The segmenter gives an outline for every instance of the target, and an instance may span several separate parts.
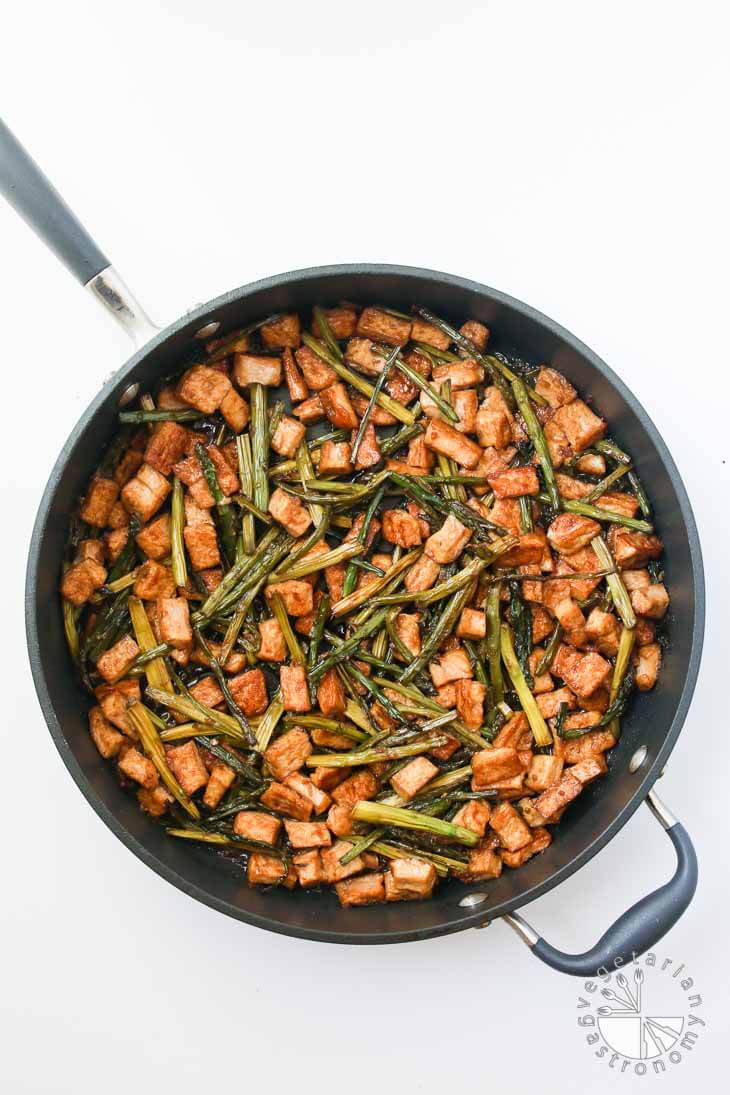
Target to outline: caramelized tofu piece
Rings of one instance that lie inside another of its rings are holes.
[[[545,423],[543,430],[552,464],[556,470],[574,455],[565,432],[554,416]]]
[[[478,799],[464,803],[452,819],[453,823],[476,833],[479,837],[484,837],[491,813],[490,805],[484,800]]]
[[[159,779],[157,771],[153,763],[134,747],[130,747],[121,754],[118,763],[119,770],[130,779],[138,783],[144,788],[150,790],[157,786]]]
[[[172,488],[166,478],[149,465],[143,464],[136,476],[127,483],[122,490],[122,499],[126,508],[145,522],[153,516],[163,503]]]
[[[443,351],[448,350],[450,344],[450,340],[448,335],[438,327],[431,324],[416,315],[412,320],[410,338],[413,342],[422,343]]]
[[[352,835],[353,831],[353,824],[351,816],[352,806],[345,804],[335,804],[330,809],[327,816],[327,825],[334,834],[339,837],[346,837]]]
[[[295,728],[279,736],[268,748],[264,754],[264,758],[276,780],[283,782],[286,777],[302,768],[306,760],[312,753],[312,746],[307,733],[302,728]]]
[[[575,514],[567,513],[561,513],[551,523],[547,533],[548,540],[553,549],[562,554],[569,555],[587,546],[594,538],[600,534],[601,528],[599,523],[589,518]]]
[[[457,637],[479,640],[486,636],[486,614],[484,611],[471,608],[465,608],[462,613],[456,631]]]
[[[417,656],[421,651],[421,638],[419,624],[420,614],[416,613],[412,614],[399,612],[394,621],[395,632],[400,641],[412,655]],[[397,652],[397,660],[403,660],[402,656]]]
[[[290,349],[286,348],[282,354],[282,362],[285,380],[288,390],[290,399],[292,404],[298,403],[307,400],[309,396],[309,389],[306,383]]]
[[[358,874],[364,869],[365,865],[362,855],[357,856],[349,863],[344,866],[340,864],[340,859],[353,847],[350,842],[338,839],[337,843],[321,852],[322,862],[325,881],[329,883],[335,883],[354,875]]]
[[[134,702],[139,702],[141,698],[141,691],[139,681],[133,679],[121,680],[115,685],[100,685],[95,690],[95,695],[107,720],[129,737],[137,739],[137,732],[129,720],[127,714],[128,707]]]
[[[107,682],[113,683],[125,675],[140,652],[137,644],[128,634],[100,656],[96,663],[97,670]]]
[[[206,570],[217,566],[221,561],[216,532],[213,524],[202,524],[188,525],[183,529],[183,536],[192,567],[198,571]]]
[[[289,313],[280,316],[260,328],[261,341],[266,349],[296,349],[301,342],[300,321],[298,313]]]
[[[664,617],[669,605],[669,596],[664,585],[659,583],[650,585],[643,589],[633,590],[630,595],[632,606],[637,615],[648,617],[652,619],[660,619]]]
[[[301,537],[312,524],[310,514],[298,498],[285,492],[282,488],[277,488],[270,497],[268,510],[275,520],[283,526],[293,537]]]
[[[352,473],[353,469],[351,458],[352,447],[349,442],[337,442],[327,441],[321,446],[318,470],[320,475],[343,475]]]
[[[557,755],[536,754],[532,757],[526,778],[526,785],[530,791],[540,792],[545,790],[558,780],[563,770],[563,760]]]
[[[229,686],[234,699],[247,717],[254,717],[264,713],[268,705],[268,699],[265,679],[263,673],[260,669],[250,669],[230,679]]]
[[[344,687],[335,668],[324,673],[317,687],[317,701],[320,710],[325,717],[331,717],[345,714],[346,708],[346,697]]]
[[[272,885],[281,884],[286,885],[288,880],[288,871],[286,865],[282,859],[256,852],[249,855],[247,867],[247,879],[250,885]],[[296,873],[292,880],[296,883]]]
[[[171,472],[173,467],[182,457],[186,451],[189,439],[188,431],[178,423],[171,421],[163,421],[156,427],[149,440],[144,455],[144,461],[164,476],[168,476]]]
[[[89,729],[91,737],[99,753],[105,760],[117,756],[124,741],[123,735],[116,730],[106,718],[101,707],[96,706],[89,711]]]
[[[550,819],[578,796],[582,790],[583,785],[571,775],[567,770],[557,781],[543,792],[535,801],[534,806],[546,819]]]
[[[75,562],[91,560],[103,565],[105,558],[104,543],[98,539],[87,539],[80,542],[76,556]]]
[[[293,458],[306,434],[306,428],[303,424],[288,416],[283,415],[270,441],[270,447],[278,454],[289,458]]]
[[[653,688],[656,682],[661,662],[661,648],[658,643],[653,642],[645,645],[639,646],[634,656],[635,684],[640,691],[647,691]]]
[[[281,699],[285,710],[297,713],[305,713],[311,711],[311,704],[305,667],[299,665],[282,665],[280,669],[280,681]]]
[[[568,500],[579,500],[585,497],[592,489],[590,483],[576,479],[571,476],[558,472],[556,474],[556,481],[561,497]]]
[[[489,477],[489,485],[497,498],[516,498],[522,496],[535,496],[539,494],[540,488],[536,470],[531,466],[524,466],[520,467],[509,468]]]
[[[595,756],[587,758],[569,768],[568,772],[584,786],[607,773],[608,769],[607,763],[602,753]]]
[[[226,423],[235,434],[240,434],[246,427],[250,419],[250,409],[248,404],[236,390],[232,387],[221,402],[219,410]]]
[[[483,711],[486,692],[486,686],[477,681],[465,679],[460,679],[455,682],[456,696],[456,707],[460,718],[469,729],[477,730],[481,727],[483,720]]]
[[[64,572],[60,587],[62,596],[72,604],[78,607],[86,603],[95,591],[104,585],[107,577],[107,571],[104,566],[92,559],[86,559],[74,564]]]
[[[497,748],[485,749],[475,753],[472,757],[472,791],[484,790],[501,781],[523,773],[526,767],[517,749],[509,745]]]
[[[545,719],[556,717],[564,703],[570,711],[576,707],[576,701],[573,692],[568,688],[563,688],[536,695],[536,701],[538,708]]]
[[[512,440],[512,427],[513,417],[499,390],[494,386],[490,386],[485,391],[483,401],[478,411],[476,419],[476,431],[479,443],[483,448],[492,447],[500,449],[510,444]]]
[[[471,342],[477,351],[483,352],[486,348],[490,333],[489,328],[483,324],[475,320],[467,320],[460,328],[460,333]]]
[[[478,882],[500,877],[502,870],[502,858],[494,849],[488,841],[478,848],[469,850],[467,869],[459,876],[463,882]]]
[[[354,306],[340,306],[321,310],[334,338],[339,341],[349,338],[354,334],[357,322],[357,312]],[[321,337],[322,333],[316,315],[312,321],[312,332],[317,337]]]
[[[466,437],[452,426],[447,423],[432,418],[427,425],[425,436],[425,443],[427,447],[448,457],[469,470],[474,468],[481,458],[482,452],[480,446]]]
[[[135,474],[144,461],[143,454],[135,449],[129,449],[124,455],[117,466],[114,472],[114,479],[120,488],[126,484]]]
[[[184,744],[166,750],[167,762],[178,782],[187,795],[191,796],[198,790],[207,784],[209,776],[195,741],[189,741]]]
[[[571,690],[581,697],[589,697],[605,682],[611,671],[611,665],[599,654],[592,652],[583,655],[564,645],[559,648],[553,663],[553,669],[565,682]]]
[[[224,702],[224,696],[214,676],[209,676],[203,678],[190,687],[189,691],[192,697],[199,703],[210,708],[216,708]]]
[[[519,501],[511,499],[497,499],[487,514],[488,519],[495,524],[516,535],[521,534],[520,512]],[[543,540],[539,536],[539,552],[543,553]],[[541,553],[534,561],[539,562],[541,558]],[[535,536],[534,533],[525,535]]]
[[[491,828],[496,832],[503,848],[510,852],[514,852],[528,845],[532,839],[532,832],[511,803],[501,803],[492,810],[490,821]]]
[[[450,363],[434,367],[432,377],[435,386],[438,391],[441,384],[446,381],[450,381],[452,393],[465,389],[474,388],[484,382],[484,368],[474,360],[466,359],[457,363]]]
[[[181,597],[162,597],[157,601],[158,624],[161,641],[170,645],[179,650],[189,650],[192,646],[192,629],[190,620],[188,600]]]
[[[215,809],[218,805],[235,780],[235,772],[228,765],[219,762],[212,766],[209,777],[203,797],[203,804],[210,809]]]
[[[350,776],[333,789],[332,798],[339,805],[344,805],[350,808],[360,801],[372,799],[378,793],[378,784],[373,772],[365,767]]]
[[[640,507],[638,499],[633,495],[624,492],[615,491],[611,492],[605,492],[596,502],[597,507],[631,518],[635,517]]]
[[[246,353],[234,354],[233,376],[237,385],[244,387],[254,384],[260,384],[264,386],[277,387],[281,385],[281,361],[279,357],[255,355]]]
[[[383,512],[382,532],[383,538],[390,543],[398,545],[406,549],[420,545],[422,541],[422,531],[418,519],[404,509],[390,509]]]
[[[233,826],[234,833],[241,838],[274,845],[278,839],[282,824],[280,819],[262,811],[249,810],[240,812],[235,815]]]
[[[92,480],[80,510],[80,518],[94,527],[103,528],[108,524],[109,516],[119,496],[119,486],[115,480],[98,477]]]
[[[338,381],[319,391],[320,399],[325,415],[336,429],[357,429],[359,420],[344,384]]]
[[[500,565],[504,567],[521,566],[540,563],[544,557],[546,542],[545,534],[540,530],[522,534],[518,536],[519,543],[500,556]]]
[[[368,307],[363,310],[358,319],[356,330],[358,336],[371,339],[377,342],[382,342],[392,346],[403,345],[408,342],[411,336],[412,321],[398,317],[374,307]]]
[[[522,865],[533,856],[544,850],[548,847],[552,840],[551,835],[547,829],[543,828],[538,828],[533,830],[532,838],[529,844],[515,852],[505,851],[502,854],[502,860],[505,865],[511,868],[515,868]]]
[[[407,463],[412,466],[423,469],[426,472],[434,466],[435,460],[434,453],[425,445],[425,439],[423,435],[418,435],[409,442]]]
[[[611,613],[604,612],[597,607],[592,609],[585,624],[586,636],[593,642],[600,653],[613,658],[618,650],[621,629],[617,617]]]
[[[577,739],[565,741],[563,745],[563,756],[566,764],[576,764],[590,756],[593,756],[612,749],[615,744],[615,739],[610,729],[602,729],[585,735]]]
[[[348,907],[368,905],[385,901],[385,892],[384,877],[381,872],[372,872],[354,878],[341,881],[335,884],[335,888],[341,907]]]
[[[462,647],[458,646],[446,651],[439,655],[437,662],[430,663],[429,670],[434,686],[439,689],[452,682],[473,677],[473,670],[468,656]]]
[[[297,792],[291,787],[278,782],[272,782],[266,790],[260,797],[260,803],[268,809],[302,821],[308,821],[313,809],[311,801]]]
[[[319,395],[315,395],[301,402],[295,407],[292,410],[293,415],[306,425],[310,425],[321,421],[324,417],[324,410]]]
[[[437,873],[433,864],[425,860],[412,857],[403,857],[390,860],[389,865],[389,872],[391,883],[389,900],[411,898],[422,898],[429,897],[437,881]],[[392,896],[398,893],[398,897]]]
[[[285,828],[289,842],[292,848],[299,849],[329,847],[332,842],[330,832],[325,822],[305,822],[291,820],[284,823]]]
[[[260,646],[258,652],[258,658],[263,661],[282,662],[287,658],[287,647],[277,618],[259,621],[258,627],[260,636]]]
[[[314,351],[306,346],[302,346],[296,353],[297,364],[302,373],[307,387],[313,391],[320,392],[338,381],[338,374]]]
[[[314,603],[312,587],[311,583],[305,580],[294,579],[270,584],[265,591],[268,601],[277,592],[281,598],[288,615],[294,617],[306,616],[313,611]]]
[[[436,582],[440,572],[440,566],[435,560],[424,554],[413,564],[406,573],[404,581],[405,589],[409,592],[415,592],[431,588]]]
[[[316,849],[292,856],[292,861],[300,886],[305,889],[320,885],[324,880],[324,876],[320,852]]]
[[[225,373],[213,367],[201,364],[193,366],[184,373],[176,388],[176,394],[179,399],[207,415],[213,414],[220,406],[222,401],[231,388],[230,381]]]
[[[319,788],[308,778],[300,772],[295,772],[285,778],[284,784],[312,803],[314,815],[318,815],[329,809],[332,800],[326,792]]]
[[[434,778],[439,774],[439,769],[424,756],[420,756],[413,759],[393,776],[390,781],[393,788],[403,799],[410,800]]]
[[[572,450],[577,454],[592,445],[604,435],[606,430],[606,423],[600,418],[580,399],[575,399],[571,402],[557,409],[552,420],[564,433]]]
[[[437,563],[442,564],[454,562],[461,554],[472,535],[471,531],[453,516],[449,515],[440,529],[426,540],[424,552]]]
[[[382,456],[374,424],[371,419],[366,424],[361,441],[356,453],[355,462],[355,469],[360,470],[378,465]],[[355,443],[357,431],[353,430],[352,443]]]
[[[385,358],[376,352],[371,339],[354,337],[349,340],[345,353],[345,361],[357,370],[371,377],[377,377],[383,369],[385,362]]]
[[[148,560],[138,568],[133,589],[134,595],[140,599],[152,601],[161,598],[170,598],[176,595],[176,586],[171,570],[152,559]]]
[[[647,561],[657,559],[661,556],[663,548],[662,542],[659,537],[639,532],[634,532],[622,526],[613,525],[607,536],[608,545],[618,566],[622,569],[636,569],[643,566]]]
[[[552,409],[557,409],[573,402],[576,398],[577,392],[563,374],[552,368],[543,365],[539,371],[535,384],[535,391],[544,398]]]
[[[163,816],[166,812],[173,798],[162,784],[158,784],[157,786],[151,789],[140,787],[137,792],[137,800],[141,809],[153,817],[158,818]]]
[[[142,529],[135,538],[137,544],[142,552],[151,559],[159,560],[168,556],[171,551],[170,520],[169,514],[163,514]]]

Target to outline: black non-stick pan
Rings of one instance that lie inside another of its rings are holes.
[[[688,906],[696,887],[697,861],[686,831],[659,802],[652,788],[665,765],[685,719],[699,668],[704,624],[704,585],[700,546],[691,507],[674,462],[650,418],[622,381],[589,349],[566,330],[528,306],[485,286],[443,273],[388,265],[329,266],[290,272],[237,288],[157,332],[106,258],[9,131],[0,124],[0,190],[83,284],[94,294],[139,343],[136,353],[104,386],[73,429],[53,469],[42,497],[30,547],[26,593],[27,638],[35,685],[51,736],[74,780],[97,814],[138,857],[182,891],[233,917],[281,933],[325,942],[386,943],[422,939],[481,925],[503,916],[540,958],[558,970],[585,976],[642,952],[658,941]],[[171,840],[121,789],[112,772],[101,763],[87,731],[88,700],[77,683],[65,642],[57,591],[69,516],[116,426],[118,409],[143,387],[175,369],[197,339],[233,330],[274,311],[306,310],[315,303],[326,305],[344,298],[405,308],[415,301],[453,321],[472,316],[488,325],[502,348],[518,348],[530,361],[549,362],[567,375],[610,421],[613,437],[632,454],[655,505],[657,526],[666,548],[666,580],[671,593],[671,617],[662,673],[654,692],[637,695],[622,722],[622,735],[612,754],[609,776],[591,785],[566,814],[549,849],[520,868],[486,884],[466,886],[454,882],[441,885],[431,901],[343,910],[330,892],[300,894],[249,888],[240,870],[209,851]],[[589,951],[580,955],[561,953],[538,936],[515,911],[575,872],[612,839],[644,800],[664,827],[677,852],[675,877],[624,914]]]

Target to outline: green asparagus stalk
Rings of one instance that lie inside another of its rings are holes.
[[[270,442],[267,408],[267,388],[260,384],[251,384],[249,389],[250,399],[250,438],[252,465],[253,491],[253,501],[261,511],[268,511],[269,487],[267,472],[269,463]]]
[[[195,820],[201,816],[196,805],[183,790],[167,764],[164,747],[148,711],[141,703],[134,703],[127,710],[127,717],[131,721],[137,732],[145,753],[154,765],[168,790],[174,797],[185,811]]]
[[[512,388],[517,406],[524,420],[527,431],[534,448],[544,478],[549,504],[553,510],[558,511],[561,507],[561,501],[551,457],[545,436],[530,403],[527,386],[518,377],[512,380]]]
[[[591,542],[592,547],[602,566],[609,572],[606,579],[613,601],[625,627],[629,629],[636,628],[636,619],[629,595],[621,577],[616,568],[615,563],[607,543],[601,536],[597,536]]]
[[[373,386],[347,367],[338,358],[331,354],[323,344],[305,331],[302,336],[302,341],[333,369],[343,380],[365,396],[370,397],[374,391]],[[376,397],[378,405],[406,425],[412,425],[414,421],[414,415],[395,400],[382,392]]]
[[[370,801],[359,801],[352,809],[352,819],[380,826],[393,827],[425,832],[452,840],[467,846],[475,846],[480,840],[478,834],[461,826],[422,814],[413,810],[390,806]]]
[[[527,684],[515,652],[511,632],[507,624],[502,624],[500,631],[500,641],[502,658],[531,728],[536,744],[541,747],[553,744],[552,736],[548,727]]]

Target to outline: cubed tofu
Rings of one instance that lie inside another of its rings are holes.
[[[345,352],[345,359],[348,364],[353,366],[359,371],[371,377],[376,377],[382,372],[386,359],[380,354],[376,352],[373,341],[367,338],[354,337],[349,340]]]
[[[179,399],[207,415],[213,414],[220,406],[222,401],[231,388],[231,384],[226,373],[210,366],[200,364],[193,366],[184,373],[176,388],[176,394]]]
[[[463,804],[452,819],[452,823],[475,832],[480,837],[484,837],[491,813],[490,805],[484,799],[476,799]]]
[[[669,596],[664,584],[658,583],[650,585],[643,589],[636,589],[631,592],[630,597],[632,606],[636,614],[653,619],[660,619],[664,617],[669,605]]]
[[[191,626],[188,601],[181,597],[161,597],[157,603],[158,624],[160,640],[179,650],[189,650],[192,646],[193,635]]]
[[[634,495],[618,491],[605,492],[595,503],[598,508],[604,509],[610,512],[632,518],[636,516],[640,507],[639,501]]]
[[[319,392],[338,381],[338,376],[334,369],[329,365],[314,351],[307,346],[301,346],[296,353],[297,364],[302,373],[307,387],[315,392]]]
[[[572,598],[572,584],[567,581],[555,580],[542,583],[542,601],[553,614],[567,633],[583,627],[586,623],[585,618],[577,603]]]
[[[152,559],[148,560],[138,568],[133,589],[134,595],[140,599],[152,601],[161,598],[170,598],[175,596],[176,590],[176,584],[171,570]]]
[[[563,374],[552,368],[543,365],[539,370],[535,384],[535,391],[545,399],[549,405],[554,409],[570,404],[576,399],[577,394],[576,390]]]
[[[434,685],[438,690],[452,682],[473,677],[473,669],[467,653],[462,647],[457,646],[440,654],[437,661],[429,664],[429,671]]]
[[[345,865],[340,864],[340,861],[352,847],[352,843],[344,840],[338,840],[334,845],[321,851],[323,870],[325,881],[329,883],[335,883],[354,875],[358,874],[363,870],[365,865],[362,855],[355,857],[352,861]]]
[[[312,802],[291,787],[275,781],[271,783],[260,797],[260,803],[267,808],[274,811],[299,820],[308,821],[313,811]]]
[[[643,566],[647,561],[658,559],[663,551],[662,541],[656,536],[630,530],[622,526],[613,525],[609,531],[607,538],[609,547],[617,564],[622,570],[627,569],[633,570]]]
[[[565,771],[558,780],[537,797],[534,803],[535,807],[546,819],[550,819],[578,796],[582,790],[583,785],[571,775],[569,771]]]
[[[137,544],[143,553],[151,559],[160,560],[168,556],[171,550],[170,517],[167,513],[157,518],[142,529],[135,538]]]
[[[374,422],[368,421],[363,432],[355,457],[355,470],[361,470],[375,466],[381,461],[382,457]],[[353,429],[352,436],[352,445],[356,443],[357,431]]]
[[[236,774],[228,765],[218,762],[212,766],[203,797],[203,803],[209,809],[215,809],[218,805],[235,780]]]
[[[341,475],[350,474],[353,470],[353,465],[351,459],[352,445],[348,442],[340,442],[326,441],[321,447],[318,469],[319,475]]]
[[[472,757],[472,789],[476,791],[488,789],[495,783],[523,773],[526,767],[517,749],[509,745],[497,748],[485,749],[475,753]]]
[[[529,791],[542,792],[556,782],[563,770],[563,760],[556,755],[538,754],[532,757],[525,781]]]
[[[499,877],[502,871],[502,859],[498,852],[487,842],[478,848],[469,850],[467,869],[459,876],[463,882],[478,882]]]
[[[462,611],[456,631],[458,637],[478,640],[486,637],[486,613],[481,610],[471,608],[467,608]]]
[[[268,349],[296,349],[299,345],[301,340],[300,321],[298,313],[286,313],[263,325],[260,329],[260,334],[263,345]]]
[[[332,842],[330,831],[324,822],[305,822],[293,820],[286,820],[284,825],[290,845],[295,849],[330,847]]]
[[[107,571],[104,566],[92,559],[86,559],[74,564],[64,572],[60,587],[62,596],[72,604],[78,607],[86,603],[95,591],[104,585],[107,577]]]
[[[113,683],[124,676],[140,652],[137,643],[127,634],[100,656],[96,663],[97,670],[107,682]]]
[[[209,708],[216,708],[224,702],[224,695],[214,675],[202,678],[189,688],[190,695],[200,704]]]
[[[287,647],[279,624],[276,618],[259,621],[258,626],[260,637],[260,646],[258,652],[258,658],[263,661],[280,662],[285,660],[287,656]]]
[[[426,540],[424,552],[437,563],[442,564],[454,562],[461,554],[464,548],[471,538],[472,532],[451,514],[446,519],[440,529]]]
[[[323,674],[317,687],[317,702],[320,710],[325,717],[331,717],[345,714],[347,700],[343,684],[335,667]]]
[[[219,410],[226,423],[235,434],[240,434],[248,424],[250,417],[250,411],[249,404],[232,386],[221,402]]]
[[[530,843],[532,839],[532,832],[515,808],[509,803],[501,803],[491,811],[490,825],[499,838],[502,847],[511,852],[516,851]]]
[[[187,448],[189,439],[188,431],[178,423],[171,421],[162,421],[154,430],[147,444],[144,455],[144,462],[156,469],[162,476],[168,476],[171,472],[174,465],[181,459]]]
[[[337,381],[320,391],[320,398],[325,415],[336,429],[357,429],[359,422],[357,414],[348,394],[346,386],[341,381]]]
[[[201,523],[193,525],[186,525],[183,531],[183,536],[192,567],[197,571],[207,570],[218,565],[221,560],[215,527],[213,524]]]
[[[292,861],[300,886],[305,889],[320,885],[324,880],[324,876],[320,852],[316,848],[310,851],[299,853],[292,857]]]
[[[185,793],[190,796],[207,784],[209,776],[195,741],[188,741],[184,745],[166,749],[167,763]]]
[[[435,366],[432,373],[432,379],[437,392],[445,381],[450,381],[452,393],[466,389],[474,388],[484,382],[484,368],[479,363],[472,359],[466,359],[456,363],[451,363]]]
[[[89,713],[89,729],[91,737],[98,751],[105,760],[117,756],[124,741],[124,736],[115,729],[107,719],[101,707],[97,706],[92,708]]]
[[[507,469],[489,477],[489,485],[497,498],[516,498],[522,496],[535,496],[539,494],[540,486],[535,468],[531,466],[521,466]]]
[[[635,682],[637,687],[640,691],[647,691],[654,687],[657,679],[662,657],[661,648],[658,643],[654,642],[637,647],[634,657]]]
[[[499,449],[509,445],[512,439],[512,426],[513,418],[499,390],[495,386],[491,386],[486,389],[483,400],[476,417],[476,429],[479,445],[485,448],[492,447]]]
[[[298,498],[289,494],[281,488],[277,488],[270,497],[268,511],[274,518],[278,522],[294,537],[301,537],[311,525],[311,517],[308,511]]]
[[[383,538],[387,541],[407,549],[422,544],[422,531],[418,519],[403,509],[388,509],[383,513],[382,532]]]
[[[298,665],[282,665],[280,669],[280,681],[281,699],[284,710],[299,713],[305,713],[311,711],[311,703],[305,667]]]
[[[414,758],[394,775],[390,781],[393,788],[402,798],[409,800],[413,797],[434,778],[439,774],[439,769],[423,756]]]
[[[249,810],[239,812],[234,816],[233,827],[234,833],[241,838],[274,845],[278,839],[282,824],[280,819],[262,811]]]
[[[143,453],[132,448],[127,451],[119,462],[114,472],[114,479],[120,488],[131,479],[144,461]]]
[[[426,897],[430,895],[437,881],[437,874],[433,864],[425,860],[412,857],[404,857],[389,860],[389,872],[396,889],[405,894],[421,897]]]
[[[486,686],[479,682],[467,679],[460,679],[455,682],[456,696],[456,707],[460,718],[470,730],[477,730],[482,726],[484,711],[484,701],[486,693]]]
[[[617,617],[612,613],[604,612],[596,606],[591,611],[585,623],[585,629],[588,639],[594,643],[599,653],[613,658],[618,650],[621,629]]]
[[[254,667],[229,679],[229,687],[235,701],[241,708],[247,717],[254,717],[263,713],[268,705],[268,698],[264,673],[259,669]]]
[[[146,523],[153,516],[164,502],[171,489],[170,485],[166,478],[148,464],[143,464],[136,476],[127,483],[122,490],[122,499],[126,508]]]
[[[615,738],[610,729],[602,729],[584,735],[577,739],[565,741],[563,745],[563,757],[566,764],[575,764],[586,758],[612,749],[615,744]]]
[[[343,908],[368,905],[385,901],[385,892],[384,877],[382,872],[370,872],[357,877],[335,883],[335,889],[340,904]]]
[[[518,536],[518,544],[500,556],[500,565],[505,567],[529,565],[542,562],[547,542],[543,531],[536,529],[535,531],[522,534]]]
[[[153,817],[158,818],[163,816],[167,811],[170,804],[174,801],[172,796],[160,782],[156,787],[149,789],[140,786],[137,792],[137,800],[141,809]]]
[[[489,328],[483,324],[475,320],[467,320],[460,328],[460,332],[464,337],[468,339],[477,351],[482,352],[486,349],[490,333]]]
[[[416,592],[428,589],[434,585],[440,573],[440,565],[432,558],[424,554],[409,568],[405,575],[404,586],[408,592]]]
[[[392,346],[403,345],[408,342],[411,336],[412,320],[404,319],[373,307],[368,307],[363,310],[358,319],[356,330],[358,336],[385,343]]]
[[[234,355],[233,375],[237,385],[244,387],[254,384],[260,384],[264,386],[277,387],[281,385],[281,358],[272,356],[265,356],[243,353]]]
[[[565,432],[553,416],[544,424],[543,431],[552,463],[555,469],[559,468],[574,455]]]
[[[136,782],[146,789],[150,790],[157,786],[159,779],[157,771],[153,763],[138,750],[131,746],[121,754],[118,761],[118,766],[123,775]]]
[[[563,430],[573,451],[577,454],[592,445],[603,436],[606,430],[606,422],[600,418],[580,399],[575,399],[568,404],[558,407],[551,421]]]
[[[468,469],[474,468],[479,461],[482,453],[480,446],[465,436],[452,426],[447,423],[432,418],[427,425],[425,436],[425,443],[427,447],[454,460],[460,465]]]
[[[394,624],[395,632],[398,638],[405,647],[414,657],[421,653],[421,638],[419,625],[420,613],[405,613],[401,612],[395,617]],[[397,653],[398,660],[403,660],[401,654]]]
[[[311,425],[325,419],[324,410],[318,394],[302,401],[296,406],[292,408],[293,415],[306,425]]]
[[[603,754],[599,754],[595,756],[587,758],[570,767],[567,771],[584,786],[608,772],[608,766]]]
[[[313,611],[314,603],[313,592],[311,583],[305,580],[294,579],[272,584],[266,587],[265,593],[268,601],[272,599],[275,593],[279,595],[289,616],[296,617],[306,616]]]
[[[559,492],[562,498],[569,500],[577,500],[581,499],[590,492],[592,488],[589,482],[579,480],[560,472],[556,472],[556,479]]]
[[[94,527],[103,528],[108,524],[108,519],[119,495],[119,486],[115,480],[101,477],[97,477],[92,480],[80,510],[80,518]]]
[[[319,815],[329,809],[332,801],[329,795],[315,784],[307,777],[300,772],[294,772],[285,778],[284,784],[301,796],[311,802],[314,814]]]
[[[562,678],[571,690],[581,697],[588,697],[603,684],[611,671],[611,664],[600,655],[594,652],[583,654],[564,644],[558,650],[553,662],[552,671]]]
[[[434,465],[435,459],[434,453],[425,445],[425,436],[419,435],[410,440],[408,450],[408,464],[420,468],[426,471],[430,470]]]
[[[278,455],[293,458],[306,434],[306,427],[300,422],[286,415],[283,415],[270,441],[270,446]]]
[[[289,872],[285,863],[281,858],[256,852],[249,855],[247,867],[247,880],[250,885],[273,885],[280,884],[287,885]],[[294,885],[296,882],[296,875],[294,872],[293,877]]]
[[[495,501],[491,508],[487,512],[488,519],[495,524],[516,535],[521,533],[520,507],[518,501],[513,499],[500,499]],[[542,540],[540,540],[539,552],[542,552]],[[540,562],[540,555],[535,561]]]
[[[321,309],[333,337],[337,340],[343,340],[349,338],[354,334],[357,322],[357,311],[354,306],[341,306]],[[312,332],[317,338],[322,335],[317,317],[314,316],[312,322]]]
[[[599,523],[587,517],[565,512],[558,515],[551,523],[548,529],[547,536],[552,548],[562,554],[569,555],[587,546],[594,538],[600,534],[601,528]]]
[[[365,767],[347,778],[332,789],[332,798],[338,805],[342,805],[352,808],[358,801],[372,799],[378,791],[378,783],[374,773]]]
[[[132,703],[141,701],[141,690],[139,681],[131,678],[119,682],[113,685],[106,684],[98,686],[95,690],[95,695],[102,709],[107,720],[126,735],[136,740],[138,736],[136,730],[128,717],[128,708]]]
[[[308,734],[302,728],[295,728],[288,731],[273,741],[264,753],[264,757],[275,779],[281,782],[289,775],[301,769],[307,758],[311,755],[313,750]]]
[[[522,865],[533,856],[544,850],[549,846],[552,840],[550,832],[544,828],[533,829],[532,838],[529,844],[515,852],[505,851],[501,854],[504,865],[514,869]]]

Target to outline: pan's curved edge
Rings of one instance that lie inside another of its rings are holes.
[[[247,923],[274,932],[320,942],[348,944],[386,944],[426,939],[484,925],[550,891],[586,864],[626,824],[660,776],[685,721],[698,676],[703,644],[705,616],[705,584],[701,547],[693,511],[679,471],[663,439],[647,412],[617,374],[575,335],[539,311],[509,295],[479,283],[443,272],[388,264],[350,264],[306,268],[268,277],[235,289],[199,306],[167,327],[136,352],[105,384],[76,424],[63,447],[44,488],[30,540],[25,592],[26,635],[34,685],[50,734],[69,773],[96,814],[133,854],[175,887],[209,907]],[[130,372],[169,337],[188,328],[195,329],[218,308],[258,292],[291,283],[344,275],[365,276],[389,275],[445,283],[496,301],[535,321],[582,356],[614,386],[638,418],[660,454],[675,488],[687,530],[692,566],[695,608],[687,673],[671,725],[656,756],[619,814],[581,853],[540,884],[510,900],[493,906],[479,907],[456,922],[451,920],[419,930],[351,934],[312,928],[305,929],[248,912],[197,887],[146,850],[114,817],[92,788],[66,742],[52,706],[39,653],[38,626],[35,609],[40,545],[55,487],[68,456],[95,413],[115,389],[120,393]]]

